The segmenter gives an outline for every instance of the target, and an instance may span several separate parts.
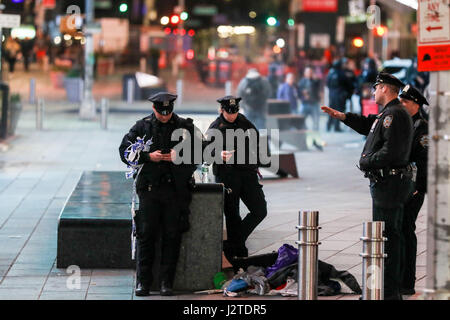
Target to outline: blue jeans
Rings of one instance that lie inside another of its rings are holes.
[[[320,117],[319,108],[319,103],[317,102],[302,102],[303,106],[303,114],[305,117],[305,121],[308,115],[312,116],[313,124],[313,130],[318,131],[319,129],[319,115]]]

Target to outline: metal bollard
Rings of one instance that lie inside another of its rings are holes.
[[[384,225],[384,221],[376,221],[374,222],[363,222],[363,236],[360,238],[363,242],[363,253],[359,254],[363,257],[362,269],[363,267],[362,284],[362,300],[384,300],[384,260],[387,256],[384,252],[384,242],[388,239],[383,237]]]
[[[176,83],[176,90],[177,98],[176,102],[177,104],[177,108],[181,107],[181,106],[183,102],[183,81],[182,79],[178,79]]]
[[[225,82],[225,96],[231,95],[232,89],[232,85],[231,80],[230,82],[229,80]]]
[[[319,241],[319,234],[318,230],[322,228],[318,226],[319,218],[319,211],[299,211],[299,225],[295,226],[299,230],[298,241],[295,243],[298,244],[298,300],[317,300],[318,290],[318,247],[321,243]]]
[[[43,126],[44,110],[44,101],[41,97],[37,102],[36,107],[36,129],[39,130],[43,130]]]
[[[127,84],[127,103],[129,104],[133,103],[134,99],[134,88],[135,90],[134,83],[134,79],[128,79]]]
[[[36,102],[36,82],[34,78],[31,78],[30,81],[29,102],[31,104],[35,104]]]
[[[109,104],[109,100],[105,98],[102,98],[101,101],[101,127],[102,129],[107,130],[108,126],[108,122]]]

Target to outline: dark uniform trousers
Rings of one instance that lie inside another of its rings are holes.
[[[161,237],[162,245],[161,250],[160,281],[165,281],[172,285],[176,269],[176,264],[178,259],[182,234],[179,229],[180,214],[181,210],[178,204],[173,184],[165,183],[157,187],[153,187],[150,192],[148,189],[138,190],[139,202],[139,211],[135,217],[136,227],[137,247],[136,256],[137,280],[144,285],[151,286],[152,280],[152,268],[155,255],[155,246],[161,231]]]
[[[267,216],[267,205],[264,193],[262,189],[262,185],[258,182],[258,178],[256,170],[241,170],[233,168],[222,169],[218,177],[219,182],[224,183],[225,188],[231,188],[231,193],[226,192],[225,196],[224,213],[226,218],[227,240],[234,245],[240,246],[244,246],[246,240],[259,223]],[[240,198],[250,211],[242,220],[239,211]]]
[[[397,175],[387,176],[376,181],[370,180],[370,188],[373,206],[373,221],[385,221],[385,229],[384,236],[388,239],[385,243],[385,251],[387,255],[384,266],[384,293],[385,297],[399,294],[399,290],[401,287],[401,263],[403,255],[404,245],[404,239],[402,233],[402,226],[404,215],[404,205],[413,187],[413,183],[410,177],[399,174]]]
[[[417,238],[415,233],[417,216],[424,202],[425,193],[420,191],[415,194],[411,193],[404,209],[403,228],[403,232],[404,240],[407,245],[405,246],[403,264],[401,268],[403,275],[401,288],[406,289],[414,289],[415,284],[417,245]]]

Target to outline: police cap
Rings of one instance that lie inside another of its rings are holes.
[[[173,102],[177,97],[178,96],[167,92],[160,92],[155,94],[148,98],[149,101],[153,102],[155,108],[157,112],[163,115],[169,115],[173,110],[174,103]]]
[[[419,90],[418,90],[414,87],[410,85],[406,85],[402,90],[399,95],[399,97],[405,99],[410,100],[421,106],[425,104],[428,105],[428,102],[425,97],[421,94]]]
[[[221,104],[221,108],[225,110],[226,112],[231,113],[237,113],[239,110],[239,101],[242,99],[239,97],[230,96],[226,96],[216,100]]]
[[[386,72],[380,72],[377,76],[376,81],[373,86],[374,89],[378,84],[387,84],[392,85],[399,88],[400,89],[404,87],[405,86],[404,83],[394,76]]]

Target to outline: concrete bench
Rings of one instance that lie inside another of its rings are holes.
[[[131,260],[131,206],[132,180],[126,180],[123,172],[103,172],[89,171],[83,173],[75,189],[69,198],[60,215],[58,225],[57,268],[65,268],[71,265],[76,265],[82,268],[135,268],[135,261]],[[207,184],[198,184],[193,194],[193,200],[190,207],[191,211],[190,221],[191,227],[189,231],[183,234],[180,254],[174,286],[174,290],[186,290],[191,291],[213,288],[213,276],[222,269],[223,204],[224,198],[224,189],[222,184],[209,183]],[[160,253],[157,249],[153,275],[158,279]]]

